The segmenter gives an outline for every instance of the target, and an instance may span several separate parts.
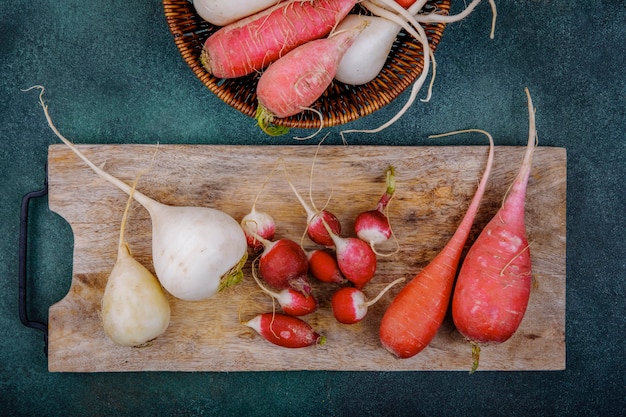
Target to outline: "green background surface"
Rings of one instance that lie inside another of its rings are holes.
[[[166,24],[160,1],[39,1],[5,0],[0,15],[0,175],[2,190],[0,201],[0,408],[15,416],[103,416],[114,415],[155,416],[229,415],[327,416],[386,415],[443,416],[616,415],[626,413],[625,318],[626,247],[623,237],[626,210],[625,125],[626,3],[622,0],[589,1],[577,0],[500,0],[496,39],[489,40],[490,12],[486,1],[465,21],[449,25],[437,52],[438,74],[430,103],[417,102],[401,120],[378,135],[350,135],[350,145],[432,145],[427,135],[462,128],[482,128],[492,133],[498,145],[524,145],[527,137],[527,118],[524,87],[530,88],[536,108],[540,145],[567,148],[567,227],[566,370],[550,372],[399,372],[122,373],[72,374],[48,373],[41,332],[21,326],[18,315],[18,246],[20,201],[25,193],[42,187],[48,145],[58,142],[46,125],[36,94],[19,91],[37,83],[47,86],[46,99],[58,128],[76,143],[138,143],[291,145],[293,135],[270,139],[257,128],[254,121],[221,102],[205,88],[181,59]],[[48,307],[67,294],[72,274],[72,233],[67,223],[48,209],[46,197],[30,204],[28,312],[31,319],[47,321]],[[389,119],[406,102],[406,93],[389,106],[344,128],[372,128]],[[484,137],[468,135],[440,143],[484,146]],[[330,128],[327,144],[340,144],[339,128]],[[462,2],[453,0],[453,11],[461,10]]]

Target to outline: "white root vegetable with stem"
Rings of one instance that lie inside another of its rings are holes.
[[[156,276],[167,291],[177,298],[192,301],[205,299],[214,295],[223,289],[241,281],[243,277],[242,269],[247,259],[247,244],[245,235],[238,222],[225,212],[207,207],[172,206],[160,203],[135,190],[133,198],[148,211],[152,222],[152,256]],[[39,99],[49,125],[58,138],[64,143],[99,176],[130,195],[131,187],[98,167],[92,162],[71,142],[60,133],[53,123],[43,99],[44,87],[34,86],[25,91],[37,88],[41,90]]]
[[[169,325],[171,313],[169,302],[158,280],[151,272],[132,256],[130,249],[125,240],[125,230],[137,180],[135,180],[126,205],[121,223],[117,257],[116,261],[107,281],[101,303],[101,317],[104,330],[108,337],[118,345],[135,347],[144,345],[153,340],[165,332]]]

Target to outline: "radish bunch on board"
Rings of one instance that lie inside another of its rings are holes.
[[[201,54],[201,62],[206,71],[218,78],[231,78],[240,77],[261,70],[295,47],[327,35],[356,4],[356,0],[324,0],[298,1],[288,0],[253,15],[224,26],[206,39]]]
[[[457,330],[473,344],[473,359],[472,372],[478,368],[480,344],[501,343],[509,339],[517,330],[524,316],[529,301],[532,278],[530,248],[526,235],[525,218],[525,199],[536,141],[535,119],[533,106],[529,91],[526,88],[529,118],[529,134],[527,148],[519,172],[507,194],[502,206],[482,231],[468,252],[461,267],[455,288],[452,303],[452,317]]]
[[[152,223],[152,259],[157,277],[165,289],[174,296],[183,300],[196,301],[210,297],[227,287],[239,283],[243,277],[243,268],[248,257],[246,237],[238,222],[223,211],[206,207],[181,207],[162,204],[135,190],[133,198],[149,212]],[[53,123],[43,99],[44,87],[35,86],[28,89],[37,88],[41,90],[39,99],[49,125],[58,138],[64,143],[99,176],[127,194],[131,194],[131,187],[98,167],[81,153],[79,149],[60,133]]]
[[[409,358],[423,350],[434,338],[444,319],[451,296],[455,277],[462,253],[476,215],[490,175],[494,157],[494,145],[491,136],[487,134],[490,144],[486,167],[478,187],[467,211],[456,231],[438,255],[411,280],[395,297],[385,312],[380,325],[379,333],[380,341],[385,348],[399,358]]]

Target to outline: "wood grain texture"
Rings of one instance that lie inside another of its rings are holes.
[[[100,178],[63,145],[52,145],[49,150],[49,207],[69,221],[74,235],[73,275],[70,290],[63,299],[49,308],[49,371],[57,372],[330,370],[470,370],[471,349],[447,317],[432,344],[411,359],[397,359],[381,347],[377,330],[384,310],[401,286],[394,288],[375,304],[362,322],[351,326],[338,324],[333,319],[329,304],[334,285],[315,283],[314,292],[320,299],[320,310],[304,318],[319,332],[327,336],[326,346],[291,350],[271,345],[239,321],[272,309],[272,299],[259,292],[249,272],[249,261],[244,282],[206,301],[188,302],[170,297],[172,312],[171,325],[164,334],[143,348],[118,347],[105,336],[99,317],[100,302],[107,278],[115,261],[117,241],[126,195]],[[389,282],[399,277],[411,278],[437,254],[455,231],[476,188],[486,162],[488,147],[408,147],[322,146],[313,168],[312,197],[318,206],[326,206],[341,219],[345,235],[353,235],[352,221],[359,212],[373,208],[384,189],[384,171],[392,163],[397,170],[397,194],[389,208],[389,215],[401,249],[396,255],[380,258],[376,275],[363,291],[372,298]],[[538,147],[535,154],[527,198],[526,222],[532,251],[534,284],[527,313],[517,333],[504,344],[482,347],[480,370],[565,370],[566,151],[562,148]],[[316,146],[256,146],[160,145],[151,168],[141,178],[137,189],[165,204],[207,206],[222,209],[239,221],[250,209],[256,195],[269,173],[283,162],[295,186],[306,198]],[[305,225],[305,214],[286,182],[280,169],[268,181],[256,207],[273,215],[278,225],[277,236],[300,241]],[[147,145],[78,145],[89,159],[129,185],[140,171],[149,169],[156,147]],[[495,212],[521,164],[524,147],[496,147],[493,171],[468,246]],[[129,220],[126,237],[135,257],[151,270],[151,222],[146,210],[134,203]],[[393,242],[380,247],[380,251],[393,251]],[[306,248],[316,247],[307,239],[302,240]]]

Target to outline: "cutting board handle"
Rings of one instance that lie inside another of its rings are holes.
[[[47,323],[30,320],[27,313],[27,299],[26,295],[27,279],[27,249],[28,245],[27,239],[28,219],[29,203],[32,198],[36,198],[48,195],[48,182],[47,163],[45,169],[44,185],[42,189],[30,192],[25,195],[22,200],[20,216],[19,258],[19,316],[21,321],[24,326],[36,329],[42,331],[44,335],[44,352],[47,357],[48,353],[48,327]]]

